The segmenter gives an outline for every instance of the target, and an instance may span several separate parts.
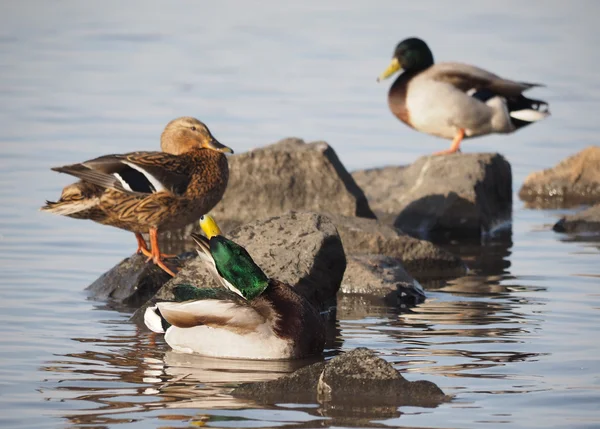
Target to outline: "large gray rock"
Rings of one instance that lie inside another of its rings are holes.
[[[600,204],[588,208],[578,213],[566,216],[560,219],[553,227],[553,231],[564,233],[595,233],[600,232]]]
[[[232,396],[250,398],[261,403],[274,403],[317,400],[322,403],[343,406],[353,405],[368,406],[392,405],[397,406],[435,406],[450,399],[433,383],[426,381],[408,381],[390,364],[367,348],[357,348],[325,363],[321,362],[309,366],[276,380],[246,384],[232,390]]]
[[[125,259],[107,272],[103,274],[86,289],[92,299],[106,301],[121,306],[136,308],[152,297],[172,277],[163,270],[151,262],[146,263],[147,258],[143,255],[135,254]],[[172,259],[167,262],[171,267],[180,267],[187,255],[182,255],[181,259]]]
[[[284,215],[256,221],[236,229],[227,237],[244,247],[268,276],[273,277],[294,287],[318,307],[324,309],[335,305],[335,297],[341,283],[346,266],[345,253],[339,236],[333,223],[324,215],[307,212],[291,212]],[[190,284],[200,287],[219,287],[206,270],[199,258],[194,258],[184,265],[177,276],[163,286],[151,301],[173,299],[172,288],[178,284]],[[147,304],[134,313],[133,320],[137,322],[143,321],[143,314]]]
[[[425,300],[425,294],[422,286],[403,269],[399,260],[391,257],[379,255],[348,255],[347,266],[340,289],[341,294],[373,295],[380,297],[383,303],[390,305],[415,305]]]
[[[329,216],[336,226],[342,240],[346,254],[366,254],[390,256],[400,261],[403,268],[416,278],[421,280],[426,279],[456,277],[466,274],[466,267],[460,258],[428,241],[415,238],[404,233],[397,228],[373,219],[360,218],[329,214]]]
[[[542,171],[531,173],[525,180],[519,192],[519,197],[526,202],[529,207],[546,208],[567,207],[582,204],[594,204],[600,202],[600,146],[591,146],[562,161],[554,167]]]
[[[226,227],[241,225],[256,219],[280,215],[291,210],[338,213],[350,216],[375,217],[364,194],[339,160],[333,149],[326,142],[316,142],[307,144],[301,139],[289,138],[272,145],[229,157],[230,176],[227,189],[222,200],[210,213]]]
[[[509,222],[512,215],[512,177],[510,164],[501,154],[481,153],[469,153],[440,156],[428,156],[420,158],[412,164],[404,167],[388,167],[354,172],[353,177],[366,194],[371,207],[382,221],[389,223],[414,236],[440,238],[474,236],[479,236]]]

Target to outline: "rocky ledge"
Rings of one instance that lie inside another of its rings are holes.
[[[410,406],[433,407],[452,399],[433,383],[428,381],[408,381],[389,363],[367,348],[358,348],[327,361],[312,364],[275,380],[245,384],[231,391],[233,396],[251,399],[259,403],[303,402],[316,402],[346,407],[361,406]]]
[[[510,223],[512,215],[512,179],[511,166],[502,155],[493,153],[471,153],[442,156],[424,156],[408,166],[394,166],[353,172],[353,177],[366,194],[370,205],[380,220],[390,224],[411,235],[418,237],[439,240],[470,237],[478,237]]]
[[[294,287],[310,300],[314,305],[323,310],[335,305],[335,298],[346,268],[346,258],[340,238],[332,222],[324,215],[306,212],[292,212],[285,215],[253,222],[235,229],[226,236],[246,248],[254,260],[269,277],[273,277]],[[172,289],[179,284],[189,284],[199,287],[219,287],[199,258],[195,257],[186,262],[176,276],[165,283],[160,285],[155,297],[137,311],[133,317],[134,321],[141,323],[146,306],[157,300],[173,300]]]
[[[530,208],[554,208],[575,206],[581,204],[595,204],[600,202],[600,146],[591,146],[562,161],[554,167],[530,174],[525,180],[519,192],[519,196]]]
[[[232,175],[224,198],[211,213],[222,228],[225,235],[244,246],[267,274],[297,287],[322,308],[335,302],[336,293],[341,288],[341,293],[359,295],[376,294],[390,302],[400,302],[411,305],[422,301],[425,294],[417,281],[462,276],[467,270],[460,258],[430,242],[410,236],[397,227],[375,219],[363,192],[339,161],[332,148],[323,142],[306,144],[299,139],[286,139],[276,144],[230,158]],[[190,230],[198,230],[197,225],[160,237],[163,251],[177,254],[183,249],[192,251],[190,260],[180,258],[168,262],[180,268],[179,274],[172,280],[138,254],[128,258],[104,275],[88,288],[93,298],[110,301],[115,304],[137,308],[149,299],[170,299],[169,288],[182,282],[213,285],[213,281],[195,259],[194,245],[189,238]],[[440,168],[423,165],[421,170],[436,171]],[[510,166],[505,166],[507,170],[510,182]],[[460,157],[453,157],[461,164]],[[494,211],[488,203],[488,210]]]

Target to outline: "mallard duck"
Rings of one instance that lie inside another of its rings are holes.
[[[290,286],[267,276],[243,247],[222,236],[213,218],[207,215],[201,217],[200,225],[207,237],[196,234],[191,235],[199,247],[198,254],[222,288],[200,288],[189,285],[178,285],[174,289],[175,302],[160,302],[145,311],[145,323],[152,331],[165,334],[165,340],[176,351],[201,354],[206,356],[251,359],[290,359],[319,354],[323,351],[325,339],[324,320],[312,304]]]
[[[107,155],[81,163],[53,168],[54,171],[65,173],[78,177],[81,181],[65,187],[59,200],[55,202],[47,201],[41,210],[78,219],[89,219],[102,224],[117,227],[134,233],[138,243],[137,251],[145,255],[169,274],[175,275],[163,262],[164,255],[159,252],[158,231],[180,228],[194,221],[214,207],[222,199],[229,178],[228,161],[223,153],[233,153],[232,149],[218,142],[203,122],[191,117],[180,117],[168,123],[161,136],[161,152],[135,152],[117,155]],[[142,234],[148,232],[150,237],[151,251],[147,246]]]
[[[521,95],[524,91],[542,84],[519,82],[505,79],[477,67],[459,63],[434,63],[433,55],[426,43],[418,38],[409,38],[401,42],[396,46],[391,63],[378,79],[380,81],[389,77],[401,69],[405,70],[395,81],[389,90],[388,101],[390,109],[395,116],[403,122],[416,130],[452,140],[450,149],[435,153],[440,154],[453,153],[460,150],[460,142],[467,137],[474,137],[494,133],[509,133],[549,116],[548,104],[540,100],[529,99]]]

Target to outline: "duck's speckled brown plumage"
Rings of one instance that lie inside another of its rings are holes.
[[[182,117],[169,122],[161,136],[161,152],[135,152],[119,155],[107,155],[85,162],[52,169],[79,177],[81,181],[65,187],[58,202],[47,202],[42,210],[78,219],[86,219],[127,230],[139,234],[148,232],[156,234],[157,230],[168,230],[182,227],[196,220],[215,206],[223,196],[229,178],[228,161],[223,153],[233,151],[219,143],[204,124],[194,118]],[[148,250],[143,243],[137,250]]]
[[[179,194],[172,191],[163,191],[144,196],[131,195],[115,190],[80,182],[66,188],[60,201],[64,200],[65,192],[73,199],[73,186],[82,187],[87,193],[87,198],[98,198],[98,205],[83,212],[67,216],[82,219],[90,219],[102,224],[116,227],[133,232],[146,233],[151,226],[160,230],[167,230],[179,228],[197,220],[202,215],[211,210],[221,199],[226,189],[228,178],[228,162],[223,154],[210,149],[196,149],[178,156],[176,160],[168,159],[170,169],[189,175],[190,180],[183,193]],[[165,158],[162,153],[136,153],[135,158],[140,165],[149,162],[164,162]]]

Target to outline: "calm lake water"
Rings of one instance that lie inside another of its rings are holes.
[[[176,116],[193,115],[205,121],[219,140],[241,152],[290,136],[329,141],[349,170],[413,162],[418,156],[448,147],[448,142],[409,130],[390,115],[385,101],[389,82],[377,85],[374,78],[387,66],[396,42],[414,34],[428,41],[437,59],[471,62],[506,76],[548,85],[530,93],[550,102],[553,117],[510,136],[493,136],[466,142],[464,151],[500,151],[513,165],[515,195],[528,172],[546,168],[600,139],[600,51],[597,46],[600,3],[502,1],[485,5],[477,1],[429,2],[367,1],[241,2],[172,2],[120,1],[82,2],[72,0],[5,2],[0,4],[0,261],[0,428],[131,428],[207,426],[212,427],[407,427],[466,428],[497,427],[591,428],[600,426],[600,341],[597,333],[600,309],[600,240],[596,238],[555,235],[550,228],[561,214],[572,212],[527,210],[515,196],[512,242],[454,247],[473,269],[468,276],[428,287],[428,300],[408,314],[387,307],[370,307],[361,312],[344,300],[338,312],[339,334],[329,353],[367,345],[392,363],[410,380],[428,379],[456,398],[438,408],[377,409],[360,417],[339,415],[316,404],[274,404],[267,408],[228,397],[226,388],[242,381],[271,379],[292,370],[296,364],[217,361],[172,353],[160,338],[137,330],[125,315],[88,300],[82,289],[135,249],[132,235],[123,231],[37,212],[44,200],[56,198],[71,178],[51,172],[49,167],[80,161],[107,153],[157,149],[163,126]]]

